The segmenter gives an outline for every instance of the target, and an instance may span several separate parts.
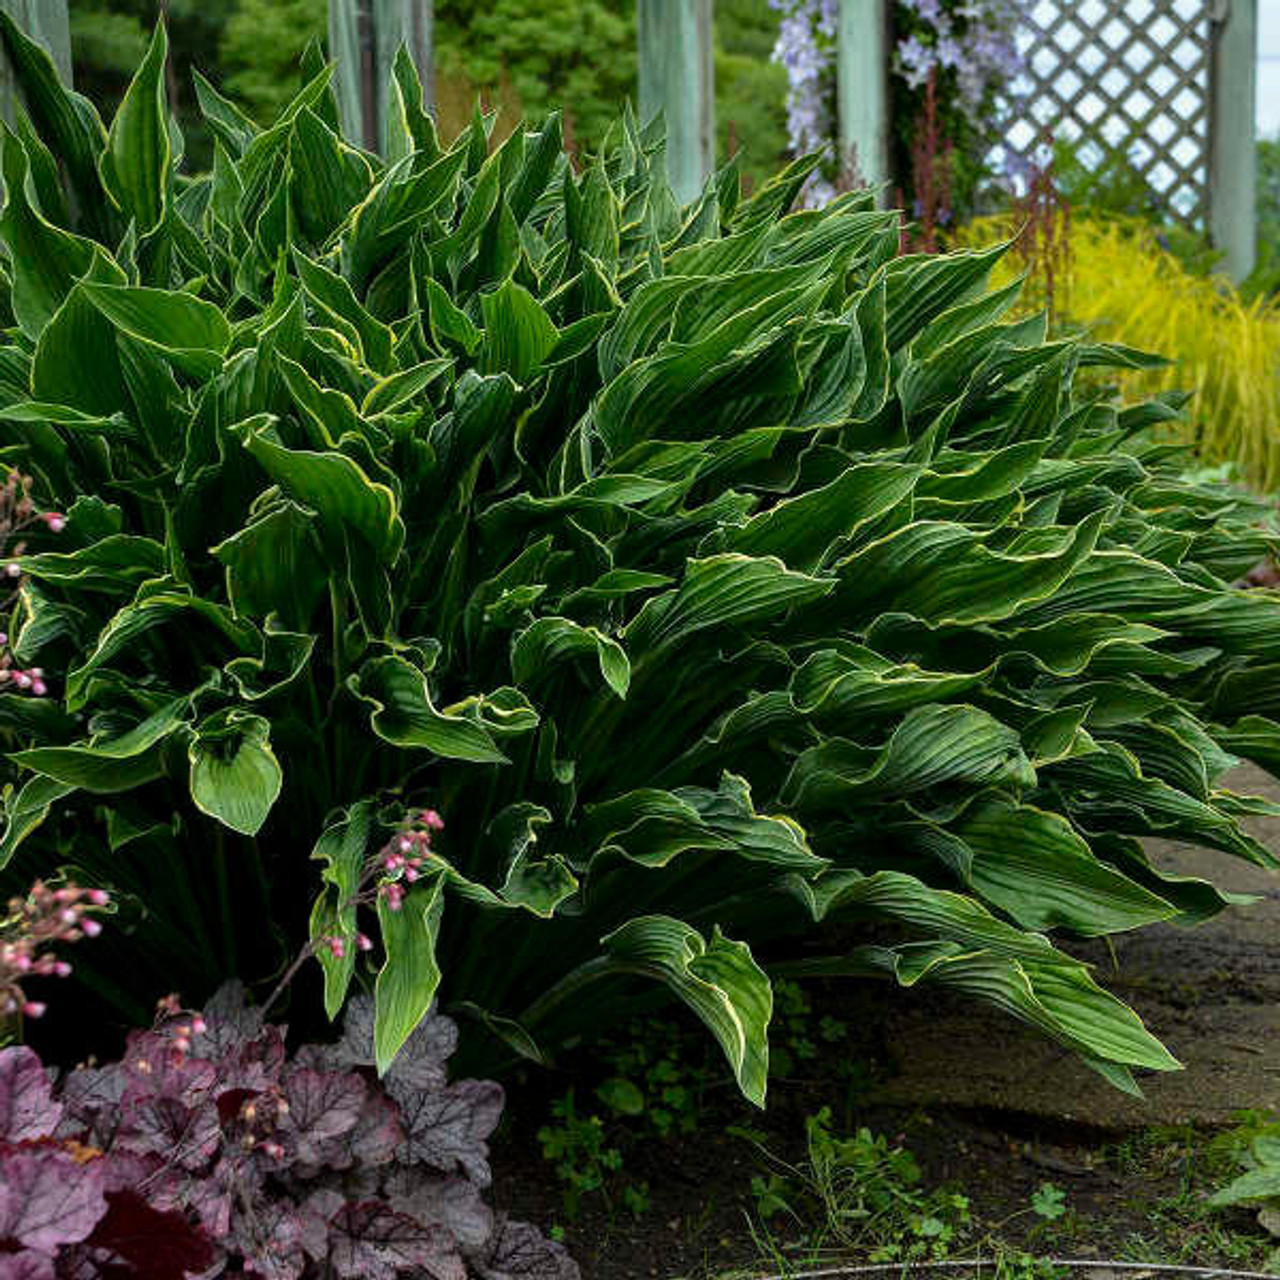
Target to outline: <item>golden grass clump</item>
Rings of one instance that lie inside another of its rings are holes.
[[[1197,275],[1161,246],[1153,228],[1136,220],[1092,217],[1082,211],[1062,220],[1064,248],[1057,258],[1059,273],[1048,299],[1036,253],[1007,255],[997,283],[1007,283],[1026,269],[1030,274],[1023,304],[1031,310],[1047,306],[1063,326],[1082,328],[1099,338],[1166,355],[1173,363],[1166,368],[1121,375],[1119,388],[1127,397],[1174,389],[1192,392],[1181,432],[1205,465],[1234,462],[1250,484],[1268,493],[1280,489],[1280,306],[1262,299],[1246,304],[1224,277]],[[977,219],[960,233],[961,242],[971,245],[990,244],[1019,232],[1008,215]]]

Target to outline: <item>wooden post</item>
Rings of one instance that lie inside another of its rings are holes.
[[[68,0],[0,0],[0,6],[31,36],[45,46],[50,53],[62,79],[69,86],[72,82],[72,68],[69,23]],[[0,54],[0,114],[9,125],[13,123],[17,92],[17,86],[6,59]]]
[[[841,169],[851,168],[861,182],[883,188],[889,181],[889,96],[888,81],[889,59],[888,15],[885,0],[839,0],[837,71],[838,129]]]
[[[1210,204],[1210,231],[1213,244],[1224,253],[1222,270],[1238,283],[1253,270],[1256,258],[1256,149],[1255,126],[1257,57],[1257,0],[1217,0],[1214,15],[1211,71]]]
[[[640,117],[643,124],[663,112],[667,128],[667,167],[669,180],[677,199],[684,204],[696,198],[715,167],[713,28],[712,0],[637,0]]]
[[[329,0],[329,53],[337,64],[334,84],[345,136],[370,150],[384,150],[389,85],[395,55],[402,43],[406,45],[417,67],[428,109],[432,105],[434,94],[432,50],[433,40],[433,0]]]

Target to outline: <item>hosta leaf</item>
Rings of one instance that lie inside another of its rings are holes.
[[[327,573],[314,526],[314,517],[295,502],[278,502],[237,533],[211,549],[211,553],[226,566],[227,594],[235,614],[252,618],[265,618],[274,612],[289,626],[305,630],[327,586]]]
[[[744,624],[778,617],[794,606],[816,600],[830,592],[835,583],[789,571],[778,558],[725,554],[688,562],[681,586],[650,599],[624,633],[632,652],[672,645],[706,628]]]
[[[51,777],[38,774],[26,781],[18,792],[6,800],[4,811],[5,826],[0,839],[0,870],[7,866],[20,844],[46,820],[53,805],[76,790],[74,785],[57,781]]]
[[[641,974],[664,983],[702,1019],[722,1047],[745,1097],[763,1107],[768,1077],[768,1029],[773,1007],[771,984],[745,944],[725,938],[716,926],[709,941],[685,923],[665,916],[637,917],[601,940],[617,971]]]
[[[177,618],[193,622],[198,618],[218,631],[235,651],[248,652],[258,648],[258,633],[250,624],[236,621],[224,607],[194,595],[187,589],[161,580],[144,585],[133,603],[126,606],[110,620],[80,664],[68,672],[66,695],[68,707],[74,710],[84,706],[87,685],[93,674],[152,629]]]
[[[67,553],[49,552],[25,556],[17,561],[25,574],[44,582],[86,590],[113,593],[164,573],[166,560],[163,546],[148,538],[125,534],[111,534],[77,551]]]
[[[443,907],[443,874],[436,874],[412,887],[399,907],[393,910],[384,895],[378,897],[377,910],[386,957],[375,982],[374,1060],[380,1076],[386,1073],[396,1055],[429,1012],[441,975],[434,953]]]
[[[179,732],[188,717],[189,699],[176,697],[124,733],[110,737],[95,737],[86,743],[60,747],[37,747],[14,753],[10,758],[20,765],[56,782],[97,794],[108,794],[133,788],[161,776],[163,772],[161,751],[167,739]]]
[[[147,235],[165,217],[172,178],[170,167],[172,153],[165,85],[165,66],[168,55],[168,39],[163,21],[157,25],[148,51],[129,86],[115,116],[100,163],[102,184],[123,214],[135,224],[138,235]]]
[[[539,850],[538,828],[552,823],[552,815],[545,807],[527,802],[521,802],[504,808],[491,822],[485,833],[486,851],[492,849],[503,870],[501,886],[494,890],[470,880],[451,865],[445,863],[445,872],[455,890],[462,896],[485,907],[522,908],[540,917],[551,918],[559,905],[578,890],[578,881],[562,855]]]
[[[1054,593],[1092,553],[1100,534],[1105,514],[1100,512],[1085,519],[1076,530],[1062,532],[1047,548],[1024,554],[993,551],[983,545],[980,536],[959,525],[920,521],[844,559],[839,565],[840,589],[832,599],[844,610],[905,611],[932,623],[996,622]]]
[[[285,448],[273,435],[269,414],[243,421],[231,428],[247,450],[294,501],[317,512],[322,523],[338,536],[347,525],[359,533],[380,561],[394,558],[403,544],[404,532],[395,495],[389,487],[371,479],[354,460],[334,451],[308,451]]]
[[[987,672],[961,673],[931,671],[913,664],[896,664],[870,649],[850,646],[839,651],[822,650],[808,658],[796,673],[792,683],[792,698],[797,708],[823,727],[839,731],[842,727],[851,728],[868,719],[951,698],[981,684]]]
[[[1213,1194],[1208,1203],[1217,1206],[1228,1206],[1256,1200],[1267,1200],[1280,1194],[1280,1163],[1265,1163],[1238,1176],[1230,1183]]]
[[[270,721],[234,708],[216,713],[197,724],[188,746],[191,796],[197,807],[233,830],[252,837],[260,830],[281,790],[284,776],[270,744]]]
[[[629,860],[654,868],[663,867],[685,851],[731,852],[748,860],[812,874],[827,864],[810,850],[804,830],[791,818],[761,814],[754,808],[748,783],[739,776],[724,773],[717,791],[689,786],[670,791],[651,789],[625,793],[613,799],[587,807],[584,839],[588,848],[605,847],[620,849]]]
[[[756,516],[728,536],[731,550],[753,556],[774,555],[794,569],[812,572],[863,524],[870,522],[898,505],[912,491],[921,469],[896,463],[868,463],[849,467],[837,480],[792,499],[783,501]]]
[[[61,399],[73,408],[98,416],[112,416],[132,406],[120,357],[120,341],[110,321],[88,300],[83,283],[75,285],[39,335],[31,373],[31,392],[37,400]],[[121,284],[124,273],[103,253],[97,250],[86,271],[85,279]]]
[[[626,698],[630,680],[630,664],[622,645],[594,627],[585,627],[563,617],[544,617],[537,620],[516,637],[512,646],[512,676],[520,684],[529,683],[561,661],[584,654],[596,657],[601,675],[618,698]]]
[[[65,167],[76,195],[88,218],[97,224],[97,232],[107,231],[96,205],[101,192],[97,170],[98,160],[107,143],[107,135],[96,110],[89,100],[65,87],[48,52],[38,40],[31,39],[5,10],[0,10],[0,35],[6,55],[20,85],[24,105],[43,142]]]
[[[1137,1067],[1155,1070],[1178,1070],[1179,1064],[1145,1028],[1136,1014],[1097,986],[1083,966],[1066,960],[1013,960],[962,949],[954,943],[924,943],[895,947],[863,947],[838,960],[806,966],[806,972],[829,975],[886,972],[908,987],[924,980],[951,987],[992,1004],[1029,1023],[1085,1056],[1120,1068]],[[1138,1093],[1126,1070],[1107,1073],[1112,1083]]]
[[[477,355],[479,371],[484,374],[507,372],[517,383],[526,384],[547,355],[555,349],[560,334],[544,309],[528,291],[512,280],[506,280],[497,290],[481,295],[485,334]]]
[[[976,706],[922,706],[908,712],[885,746],[879,749],[866,748],[844,739],[833,739],[804,751],[794,762],[781,791],[784,803],[804,809],[822,809],[851,803],[858,797],[902,797],[946,783],[1005,783],[1028,786],[1036,780],[1022,749],[1018,734]]]
[[[323,863],[322,878],[325,884],[314,905],[310,921],[310,935],[316,957],[324,972],[325,1008],[329,1019],[336,1018],[345,1001],[358,954],[356,945],[357,895],[373,829],[373,802],[365,800],[350,807],[338,821],[326,827],[312,853],[312,858]],[[337,937],[344,943],[342,956],[335,955],[325,940]]]
[[[365,417],[423,407],[423,392],[452,368],[452,361],[432,360],[424,362],[380,380],[370,389],[360,407],[360,414]]]
[[[192,75],[197,101],[206,124],[232,156],[240,158],[260,131],[259,127],[233,102],[220,94],[197,68],[193,66]]]
[[[969,883],[987,901],[1003,909],[1024,928],[1042,930],[1063,927],[1086,937],[1134,928],[1176,915],[1176,908],[1097,860],[1085,842],[1062,816],[992,798],[973,807],[953,829],[973,851]]]
[[[76,280],[87,272],[99,248],[90,241],[49,223],[32,203],[28,191],[29,164],[21,143],[7,129],[1,145],[6,201],[0,227],[13,264],[12,307],[22,331],[34,341],[65,300]]]
[[[957,304],[964,302],[985,289],[986,282],[995,264],[1010,248],[1007,242],[985,250],[944,255],[918,255],[897,259],[886,272],[888,326],[887,341],[890,351],[895,351],[924,329],[927,324]]]
[[[163,353],[177,369],[194,377],[205,377],[220,369],[223,357],[231,341],[231,329],[220,308],[183,292],[85,283],[82,287],[85,296],[112,324],[117,330]]]
[[[431,699],[425,675],[401,657],[389,656],[370,660],[351,680],[352,691],[375,708],[371,716],[372,727],[379,736],[397,746],[422,748],[442,757],[484,763],[503,763],[508,759],[498,748],[489,733],[475,720],[460,714],[447,714],[436,710]]]

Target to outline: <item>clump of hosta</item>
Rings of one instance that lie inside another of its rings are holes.
[[[446,149],[438,142],[407,58],[398,63],[385,160],[344,142],[324,67],[269,131],[199,84],[217,155],[210,175],[186,176],[167,116],[161,34],[108,132],[0,15],[35,121],[2,144],[14,328],[0,354],[0,421],[67,522],[59,548],[27,555],[14,641],[26,659],[66,674],[45,717],[15,725],[26,784],[10,798],[0,856],[55,863],[66,848],[121,900],[121,982],[200,986],[236,971],[262,991],[291,955],[316,955],[333,1017],[352,989],[373,988],[375,1060],[384,1069],[434,1000],[466,1017],[465,1051],[497,1047],[538,1058],[635,1010],[659,982],[706,1021],[748,1097],[764,1098],[772,972],[869,975],[955,987],[1031,1021],[1119,1083],[1174,1060],[1053,938],[1204,919],[1228,902],[1208,881],[1169,876],[1147,859],[1140,837],[1163,835],[1273,865],[1238,819],[1267,809],[1222,785],[1234,757],[1280,763],[1280,600],[1230,586],[1277,541],[1266,509],[1237,493],[1185,483],[1153,432],[1179,412],[1176,397],[1125,407],[1106,379],[1154,358],[1080,337],[1048,342],[1043,318],[1009,319],[1018,289],[987,287],[1000,251],[898,257],[897,218],[855,192],[818,211],[790,212],[814,161],[801,161],[744,201],[732,165],[682,208],[665,182],[662,135],[625,117],[581,174],[566,163],[557,118],[494,146],[483,118]],[[891,924],[858,946],[849,924]]]
[[[245,1004],[242,990],[230,985],[200,1015],[165,1009],[153,1030],[132,1033],[121,1062],[78,1068],[53,1085],[35,1053],[19,1046],[0,1053],[0,1274],[30,1280],[140,1277],[167,1280],[194,1274],[251,1273],[281,1280],[432,1278],[436,1280],[577,1280],[579,1272],[561,1246],[543,1239],[535,1229],[492,1212],[482,1195],[491,1182],[486,1141],[500,1117],[503,1090],[493,1082],[448,1081],[445,1066],[457,1039],[452,1022],[432,1013],[414,1030],[381,1082],[373,1078],[372,1010],[363,999],[349,1005],[342,1040],[287,1053],[283,1032]]]

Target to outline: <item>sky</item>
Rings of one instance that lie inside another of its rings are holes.
[[[1259,135],[1272,136],[1280,135],[1280,0],[1259,0],[1259,47],[1257,117]]]

